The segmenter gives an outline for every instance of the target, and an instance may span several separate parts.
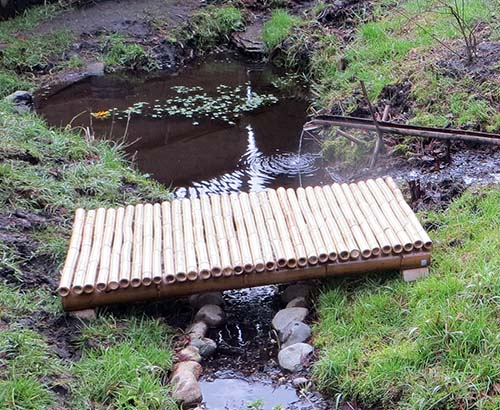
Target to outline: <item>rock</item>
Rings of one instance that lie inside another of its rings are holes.
[[[292,380],[292,385],[297,388],[300,388],[305,386],[309,383],[308,382],[307,378],[303,377],[298,377]]]
[[[192,345],[189,345],[177,353],[177,360],[180,361],[190,361],[201,362],[201,356],[198,348]]]
[[[22,114],[31,111],[33,107],[33,98],[32,94],[26,91],[18,90],[4,98],[13,104],[13,108],[17,113]]]
[[[176,375],[176,374],[186,372],[191,373],[195,376],[196,380],[201,376],[202,372],[202,367],[198,362],[192,361],[184,361],[178,363],[174,365],[172,379],[173,381]]]
[[[199,339],[203,338],[206,334],[208,330],[208,327],[206,323],[201,321],[199,322],[195,322],[188,326],[185,333],[189,335],[191,339]]]
[[[172,397],[176,400],[182,403],[183,407],[186,408],[192,407],[199,403],[201,403],[203,399],[201,389],[194,374],[188,371],[182,371],[180,372],[176,372],[172,378],[171,382],[172,386]],[[182,363],[188,363],[187,361]]]
[[[292,308],[288,308],[278,311],[272,320],[272,324],[273,328],[277,330],[281,334],[290,323],[294,321],[303,321],[309,313],[308,309],[300,307],[296,307]]]
[[[306,359],[314,350],[312,346],[308,344],[304,343],[296,343],[281,350],[278,354],[278,362],[282,368],[293,372],[301,370]]]
[[[306,298],[302,296],[300,296],[291,300],[286,306],[286,308],[301,307],[307,308],[309,304]]]
[[[295,284],[289,286],[285,289],[281,295],[282,300],[284,303],[288,303],[294,299],[298,297],[303,297],[307,299],[309,295],[311,290],[311,285]]]
[[[197,347],[201,356],[205,358],[210,356],[214,354],[217,348],[217,346],[216,342],[209,338],[203,337],[205,338],[197,339],[193,339],[190,344],[193,346]]]
[[[221,307],[217,305],[209,304],[203,306],[195,315],[194,321],[201,321],[206,323],[210,327],[216,327],[221,325],[224,321],[224,313]]]
[[[222,306],[224,302],[223,298],[222,293],[218,292],[209,292],[211,293],[196,294],[189,297],[189,303],[194,307],[198,309],[206,305],[213,305]]]
[[[85,71],[86,71],[87,75],[92,76],[100,76],[104,75],[104,70],[105,66],[103,62],[91,62],[87,64]]]
[[[305,341],[310,338],[311,334],[311,328],[306,324],[302,322],[297,321],[293,321],[286,327],[280,335],[280,338],[283,343],[282,348],[285,348],[296,343],[306,342]]]
[[[94,309],[86,309],[82,310],[69,312],[69,316],[83,320],[94,320],[96,317],[96,310]]]

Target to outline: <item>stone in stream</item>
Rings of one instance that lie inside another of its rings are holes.
[[[293,308],[288,308],[278,311],[272,320],[272,325],[275,330],[281,335],[287,326],[294,321],[303,321],[309,313],[308,309],[300,307],[295,307]]]
[[[178,361],[190,361],[201,362],[201,356],[199,350],[196,346],[190,345],[189,345],[178,352],[176,356]]]
[[[201,376],[202,372],[202,367],[199,362],[191,361],[184,361],[182,362],[178,362],[178,363],[174,365],[173,370],[172,381],[173,381],[176,374],[186,372],[192,373],[195,376],[196,380]]]
[[[223,298],[222,293],[218,292],[210,292],[208,293],[196,294],[189,296],[189,302],[194,308],[198,309],[206,305],[215,305],[222,306],[224,302]]]
[[[307,299],[311,291],[311,286],[303,284],[295,284],[289,286],[285,289],[281,295],[282,300],[284,303],[288,303],[294,299],[298,297],[303,297]]]
[[[203,306],[195,315],[194,321],[201,321],[206,323],[210,327],[217,327],[224,323],[224,313],[221,307],[217,305],[212,304],[208,304]]]
[[[214,354],[217,348],[217,345],[215,341],[209,338],[203,337],[205,338],[195,339],[191,340],[190,344],[195,347],[197,347],[201,356],[205,358],[210,356]]]
[[[313,352],[314,348],[310,345],[305,343],[296,343],[281,350],[278,354],[278,361],[281,367],[286,370],[293,372],[301,370],[304,366],[304,363],[309,355]]]
[[[309,306],[308,302],[306,298],[302,296],[300,296],[293,299],[289,302],[287,303],[286,308],[298,307],[302,307],[306,308]]]
[[[200,321],[196,322],[195,322],[188,326],[185,333],[189,335],[191,339],[199,339],[203,338],[206,334],[208,330],[208,326],[205,322]]]
[[[306,342],[305,341],[310,338],[311,334],[311,328],[306,324],[302,322],[298,321],[293,321],[284,329],[280,336],[280,339],[283,343],[282,348],[285,348],[296,343]]]
[[[172,397],[183,404],[183,406],[188,408],[194,406],[202,401],[202,392],[199,384],[197,380],[200,377],[202,369],[199,363],[192,361],[187,361],[185,362],[180,362],[174,367],[173,374],[171,381],[172,389]]]

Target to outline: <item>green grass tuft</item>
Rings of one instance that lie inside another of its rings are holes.
[[[105,51],[104,61],[105,63],[106,71],[111,72],[122,69],[151,71],[159,68],[158,64],[154,58],[146,51],[142,45],[135,43],[126,43],[122,35],[114,34],[107,38],[104,45]]]
[[[298,26],[302,22],[299,18],[291,15],[285,10],[280,9],[273,12],[271,18],[264,24],[262,36],[265,45],[268,50],[272,50],[283,42],[289,35],[294,27]]]

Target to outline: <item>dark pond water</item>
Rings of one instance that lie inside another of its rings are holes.
[[[319,147],[310,141],[301,141],[301,130],[306,118],[308,103],[305,89],[274,68],[262,64],[243,62],[230,55],[219,55],[184,69],[178,75],[164,74],[145,79],[128,76],[109,75],[89,78],[56,92],[48,90],[37,99],[37,109],[52,125],[92,126],[96,136],[125,142],[128,146],[127,150],[136,160],[139,168],[164,184],[175,188],[178,197],[189,196],[204,192],[258,191],[268,187],[320,184],[324,176],[317,151]],[[99,112],[106,118],[98,119],[90,114]],[[132,108],[130,119],[126,110]]]

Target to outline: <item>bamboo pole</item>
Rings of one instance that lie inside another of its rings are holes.
[[[413,243],[401,224],[395,215],[390,205],[385,198],[380,189],[374,180],[368,179],[366,182],[366,184],[375,198],[380,208],[384,213],[389,223],[392,227],[398,237],[401,241],[404,250],[408,252],[413,249]]]
[[[108,208],[106,212],[105,219],[105,224],[99,266],[96,284],[96,289],[99,291],[104,291],[107,287],[109,276],[110,271],[111,253],[113,238],[115,226],[116,210],[112,208]]]
[[[124,224],[123,229],[123,244],[121,250],[120,270],[119,279],[119,283],[121,288],[126,288],[130,285],[131,262],[131,258],[133,243],[133,223],[135,210],[135,206],[130,205],[125,208]]]
[[[72,287],[72,292],[76,294],[82,294],[85,278],[85,274],[92,246],[92,239],[96,215],[96,210],[89,210],[86,215],[85,224],[83,229],[83,233],[80,253],[77,264]]]
[[[198,263],[198,268],[200,279],[209,279],[211,276],[211,269],[205,235],[200,199],[196,198],[191,200],[193,222],[193,226],[195,245],[196,255]]]
[[[274,254],[274,258],[278,267],[282,268],[286,267],[290,257],[295,260],[294,254],[287,255],[279,233],[278,226],[274,217],[271,205],[265,191],[258,194],[250,193],[250,197],[254,210],[260,207],[269,235],[272,248]]]
[[[402,240],[399,238],[384,214],[382,212],[376,200],[372,194],[370,190],[364,181],[360,181],[357,185],[363,196],[370,208],[377,221],[382,228],[391,245],[393,253],[400,254],[403,250]]]
[[[274,217],[276,221],[282,244],[284,248],[287,261],[287,267],[291,268],[295,268],[297,265],[302,267],[307,264],[307,257],[305,249],[303,245],[300,241],[300,234],[297,227],[295,225],[291,212],[288,207],[287,202],[280,204],[275,190],[269,189],[267,195]]]
[[[312,239],[320,263],[326,263],[329,259],[329,254],[326,243],[324,241],[320,228],[322,221],[318,224],[308,202],[305,188],[299,187],[296,192],[298,202],[307,226],[307,229]],[[293,191],[295,197],[295,192],[290,188],[286,191],[290,192]]]
[[[84,293],[90,293],[95,290],[96,276],[100,258],[106,213],[106,208],[99,208],[96,213],[96,217],[92,242],[92,247],[85,275],[83,290]]]
[[[370,225],[359,207],[355,198],[348,184],[342,184],[341,187],[346,198],[351,208],[353,214],[356,219],[361,230],[371,250],[372,255],[376,256],[380,255],[381,251],[381,246],[378,242],[376,237],[372,231]]]
[[[172,215],[173,237],[173,248],[175,252],[174,256],[175,258],[175,280],[181,282],[187,281],[187,269],[186,256],[184,248],[183,220],[180,200],[172,200]],[[168,272],[166,278],[169,282]]]
[[[198,275],[196,255],[194,239],[193,226],[191,205],[191,201],[188,199],[184,199],[181,201],[182,207],[183,228],[184,236],[184,248],[186,257],[187,275],[187,280],[193,281],[197,279]]]
[[[239,201],[238,195],[234,193],[229,196],[230,206],[232,207],[233,217],[234,222],[236,229],[236,236],[239,246],[244,267],[244,271],[248,273],[252,272],[255,268],[254,263],[253,265],[252,255],[249,242],[248,241],[248,236],[243,215]],[[223,205],[225,200],[223,199]]]
[[[254,217],[258,235],[262,250],[262,254],[265,265],[265,267],[268,271],[272,271],[276,269],[276,264],[273,252],[273,248],[270,237],[266,228],[266,222],[264,218],[263,212],[260,206],[259,199],[256,193],[250,192],[248,195],[250,210],[252,212]],[[279,241],[279,236],[276,226],[274,222],[273,233],[273,239]],[[286,259],[283,258],[284,263],[286,266]],[[244,200],[245,206],[246,208],[246,200]]]
[[[305,199],[309,203],[315,223],[319,230],[326,248],[328,256],[328,260],[332,262],[336,261],[338,256],[337,253],[337,248],[329,230],[325,219],[322,214],[312,187],[309,186],[305,188]]]
[[[219,277],[223,274],[221,266],[221,258],[219,254],[219,250],[217,244],[217,236],[214,224],[209,197],[205,195],[200,196],[201,206],[201,210],[203,223],[207,245],[211,274],[214,277]],[[226,256],[225,254],[226,261],[229,261],[228,265],[230,270],[230,261],[228,250]]]
[[[357,184],[351,182],[350,188],[356,201],[358,206],[372,230],[381,248],[383,254],[390,254],[392,250],[392,246],[390,241],[384,231],[384,230],[373,213],[369,205],[366,201],[361,192]]]
[[[232,275],[234,270],[238,269],[242,273],[241,261],[239,254],[239,249],[236,249],[237,252],[229,246],[226,234],[220,201],[220,197],[217,195],[210,196],[211,212],[217,237],[217,246],[219,250],[221,259],[222,273],[224,277],[228,277]],[[207,214],[207,218],[211,216]]]
[[[153,261],[153,223],[154,225],[153,216],[153,205],[149,203],[144,205],[143,235],[142,254],[142,259],[141,280],[143,285],[147,286],[151,285],[152,281]]]
[[[329,231],[336,248],[338,257],[340,260],[345,261],[349,259],[351,255],[351,250],[345,242],[343,238],[342,232],[337,224],[328,204],[322,188],[318,186],[313,189],[314,192],[311,192],[311,196],[313,193],[317,203],[318,201],[319,208],[324,218]],[[355,258],[359,257],[359,250],[358,253],[353,256]]]
[[[238,243],[237,235],[235,229],[233,218],[233,212],[231,206],[231,202],[229,197],[226,193],[219,196],[221,205],[223,222],[228,243],[234,272],[237,275],[244,273],[244,259],[243,253]]]
[[[161,262],[162,254],[162,215],[161,206],[158,202],[153,205],[153,258],[152,275],[153,283],[158,284],[162,283],[162,260]]]
[[[109,276],[107,287],[110,290],[115,290],[119,288],[119,282],[120,260],[121,251],[123,239],[123,227],[125,211],[124,207],[120,207],[116,209],[115,225],[113,243],[111,253],[110,271]]]
[[[347,246],[349,250],[349,254],[351,259],[357,259],[360,255],[360,250],[358,245],[341,210],[336,200],[330,185],[326,185],[321,188],[326,199],[326,202],[341,233],[343,241]]]
[[[132,266],[130,284],[133,287],[139,287],[142,282],[143,254],[143,242],[144,220],[144,204],[137,204],[135,207],[133,230]]]
[[[244,220],[247,233],[253,262],[256,272],[263,272],[266,268],[261,248],[261,240],[258,233],[256,224],[250,203],[248,193],[240,193],[238,197]],[[265,225],[264,228],[265,231]]]
[[[81,208],[76,210],[72,229],[72,233],[64,266],[61,272],[61,277],[57,291],[60,296],[67,296],[70,292],[73,279],[82,241],[83,230],[85,223],[85,210]]]
[[[162,224],[163,254],[164,280],[167,285],[176,281],[176,273],[181,272],[181,282],[183,277],[182,273],[186,271],[184,267],[184,258],[183,251],[180,255],[174,254],[174,232],[179,229],[177,222],[174,226],[173,220],[179,221],[173,215],[174,208],[170,202],[164,201],[161,205]],[[184,274],[184,281],[186,278]]]
[[[402,211],[411,222],[413,226],[418,233],[420,237],[423,242],[423,247],[428,250],[432,249],[432,241],[413,211],[410,207],[405,200],[403,195],[391,177],[386,177],[385,181],[390,189]]]

